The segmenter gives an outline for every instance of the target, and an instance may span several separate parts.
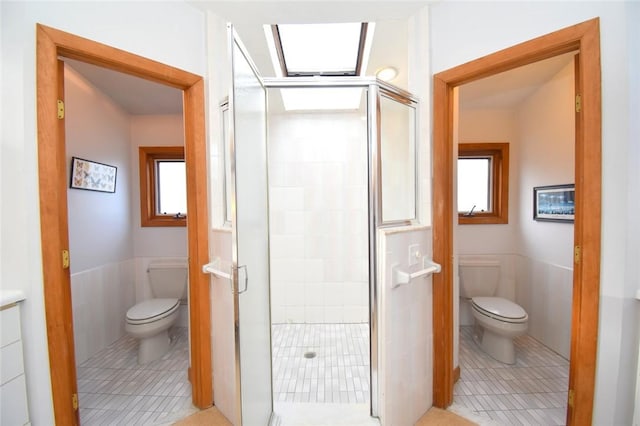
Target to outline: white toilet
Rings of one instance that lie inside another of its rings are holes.
[[[144,364],[159,359],[168,351],[170,344],[168,329],[178,320],[180,303],[186,299],[188,270],[186,262],[151,262],[148,267],[147,271],[153,298],[144,301],[133,306],[127,311],[125,329],[132,336],[139,339],[138,358],[138,364]]]
[[[460,293],[462,298],[470,299],[472,314],[479,329],[474,337],[484,352],[499,361],[508,364],[515,364],[515,352],[513,338],[526,333],[528,326],[528,316],[525,310],[517,304],[507,299],[499,297],[493,297],[497,289],[500,277],[500,264],[499,260],[475,259],[461,259],[459,263]]]

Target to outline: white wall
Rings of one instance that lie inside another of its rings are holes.
[[[422,262],[409,267],[409,253],[407,246],[417,244],[420,252],[428,259],[432,258],[432,232],[430,228],[422,227],[386,229],[378,231],[379,297],[379,339],[378,343],[380,370],[379,379],[380,407],[379,412],[382,425],[413,425],[431,407],[433,398],[432,390],[433,382],[432,368],[433,358],[432,295],[432,277],[419,277],[406,284],[394,287],[393,268],[397,266],[401,271],[413,273],[423,268]]]
[[[637,219],[637,213],[640,209],[640,185],[630,185],[628,195],[629,205],[627,215],[627,222],[629,226],[627,235],[627,260],[626,264],[628,280],[625,290],[626,294],[631,295],[636,294],[636,300],[628,299],[624,310],[627,314],[623,321],[637,324],[640,323],[640,262],[636,262],[640,257],[640,223]],[[640,3],[635,3],[628,6],[627,20],[630,36],[627,52],[630,59],[629,74],[629,89],[631,93],[640,93],[640,31],[640,27],[635,24],[640,18]],[[621,378],[620,389],[630,389],[632,381],[636,381],[635,406],[633,418],[633,425],[640,424],[640,327],[637,328],[635,337],[627,335],[620,354],[620,363],[624,365],[632,365],[637,364],[637,371],[635,378],[630,374],[625,378]],[[640,144],[636,143],[630,145],[628,159],[628,182],[640,182]],[[629,96],[629,103],[630,117],[640,117],[640,101],[638,96]],[[640,120],[629,120],[629,138],[636,141],[640,139]]]
[[[570,62],[548,82],[541,87],[518,108],[517,116],[519,156],[518,160],[519,168],[514,170],[519,177],[517,190],[520,195],[517,211],[519,218],[519,251],[522,255],[570,268],[573,264],[573,225],[564,223],[541,222],[533,220],[533,188],[538,186],[574,183],[575,177],[574,167],[575,137],[574,80],[574,63]]]
[[[635,367],[627,362],[622,342],[637,338],[638,324],[627,320],[629,309],[634,309],[630,282],[638,282],[639,270],[630,266],[638,261],[626,257],[626,243],[636,244],[639,235],[627,235],[634,219],[629,208],[629,200],[638,196],[638,189],[629,184],[629,155],[638,153],[630,149],[638,138],[637,129],[630,129],[630,111],[638,112],[637,108],[630,110],[630,82],[638,76],[630,74],[629,63],[630,57],[637,65],[638,51],[630,49],[631,36],[629,30],[640,17],[638,7],[631,2],[559,2],[549,3],[525,2],[512,3],[498,2],[442,2],[431,5],[431,63],[433,73],[441,71],[541,35],[596,17],[600,16],[601,47],[603,126],[603,188],[600,322],[594,415],[594,424],[630,424],[633,407],[633,376]]]
[[[519,218],[517,213],[520,196],[518,182],[519,154],[518,156],[519,145],[517,141],[517,126],[514,117],[515,111],[509,108],[495,109],[466,109],[461,103],[459,113],[459,143],[482,142],[508,142],[510,154],[509,165],[509,223],[492,225],[461,225],[457,227],[458,254],[476,254],[480,253],[489,254],[514,253],[517,246],[517,233]]]
[[[533,187],[547,185],[575,183],[574,163],[575,130],[574,87],[574,63],[570,62],[548,82],[541,87],[520,106],[517,113],[519,156],[519,192],[521,196],[518,210],[519,224],[518,275],[516,281],[517,295],[516,300],[529,314],[529,334],[564,357],[569,359],[571,334],[571,312],[573,288],[573,224],[536,221],[532,220],[533,202]]]
[[[114,3],[108,2],[73,3],[57,2],[0,2],[1,13],[2,61],[2,97],[4,102],[13,106],[2,116],[2,208],[1,234],[3,247],[10,245],[12,249],[2,251],[2,287],[23,290],[27,297],[22,310],[26,373],[31,423],[38,425],[53,424],[43,297],[38,196],[36,128],[35,63],[35,24],[38,22],[141,55],[201,75],[205,75],[205,39],[203,14],[192,7],[181,2],[150,3],[130,1]]]
[[[132,160],[130,166],[132,181],[131,199],[133,223],[133,254],[137,257],[187,257],[187,227],[141,227],[140,222],[139,154],[137,149],[141,146],[184,146],[184,131],[182,115],[131,115],[130,119],[131,125],[131,156]]]
[[[368,288],[367,141],[366,124],[361,113],[317,113],[270,114],[269,121],[270,223],[272,314],[272,322],[331,323],[368,321]]]
[[[212,359],[214,404],[226,418],[235,423],[236,413],[236,377],[235,340],[233,295],[230,280],[211,275],[211,283]],[[218,228],[212,230],[210,247],[213,259],[220,259],[219,269],[227,273],[231,273],[232,259],[232,236],[231,229],[222,229]]]
[[[65,66],[66,139],[67,177],[71,173],[70,169],[72,156],[107,164],[117,167],[117,172],[115,193],[108,193],[69,188],[67,194],[71,264],[71,274],[108,263],[118,262],[132,257],[131,191],[129,121],[129,115],[69,66]]]

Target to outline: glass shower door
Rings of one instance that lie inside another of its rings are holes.
[[[263,426],[269,424],[272,412],[271,356],[269,247],[267,159],[266,130],[266,90],[250,59],[230,25],[232,75],[233,85],[229,100],[229,109],[232,120],[230,131],[231,141],[231,202],[233,281],[236,376],[236,422],[245,426]]]

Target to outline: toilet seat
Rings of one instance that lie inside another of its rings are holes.
[[[497,297],[475,297],[471,299],[473,309],[475,309],[479,313],[502,322],[518,324],[528,322],[528,316],[526,312],[521,306],[506,299]]]
[[[132,324],[145,324],[158,321],[173,314],[179,308],[180,302],[178,298],[159,298],[157,299],[150,299],[135,305],[128,310],[126,316],[127,323]]]

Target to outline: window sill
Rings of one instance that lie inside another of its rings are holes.
[[[155,216],[157,217],[147,218],[142,220],[141,227],[186,227],[186,217],[176,218],[171,216],[167,217]]]
[[[471,216],[458,215],[458,224],[463,225],[478,225],[501,224],[508,224],[508,218],[503,217],[495,215],[484,214],[479,214]]]

